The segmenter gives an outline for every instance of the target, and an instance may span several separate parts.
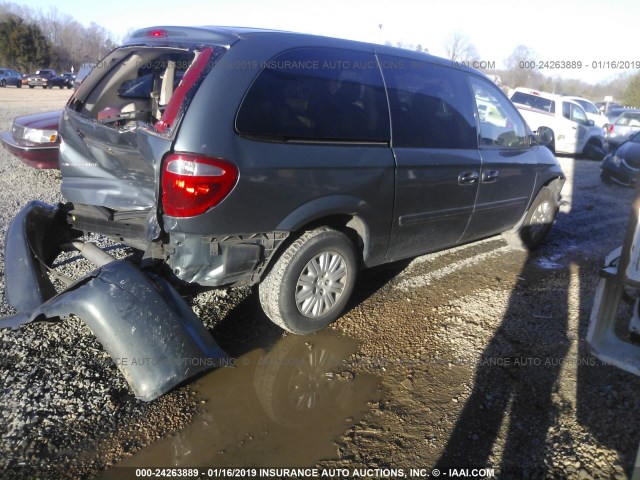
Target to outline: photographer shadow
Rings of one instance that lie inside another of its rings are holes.
[[[554,397],[560,394],[559,380],[571,343],[568,337],[568,299],[571,274],[570,269],[542,271],[532,263],[536,256],[529,254],[510,294],[508,305],[501,322],[478,361],[473,380],[473,390],[466,402],[444,450],[435,467],[442,471],[465,468],[474,469],[498,467],[501,478],[546,478],[548,471],[544,453],[548,431],[555,422],[560,412]]]

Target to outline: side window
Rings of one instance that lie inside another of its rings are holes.
[[[471,98],[463,74],[457,70],[420,61],[387,56],[380,56],[381,62],[388,90],[392,122],[394,147],[468,149],[477,148],[477,137]]]
[[[518,114],[515,108],[494,85],[475,77],[469,76],[478,112],[480,131],[480,146],[497,146],[501,148],[523,148],[529,145],[528,128]]]
[[[390,134],[385,92],[378,64],[373,54],[328,48],[300,48],[285,52],[267,62],[247,93],[239,109],[236,120],[236,130],[243,135],[281,140],[359,141],[364,142],[389,142]]]
[[[575,122],[586,125],[588,123],[588,119],[583,109],[579,106],[575,104],[567,102],[563,102],[563,116],[568,119]]]
[[[577,105],[573,104],[571,105],[572,109],[572,120],[585,125],[588,123],[588,117],[587,117],[585,112],[582,107],[581,107]]]

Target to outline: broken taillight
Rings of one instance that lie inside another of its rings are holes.
[[[235,185],[238,178],[238,170],[234,165],[226,160],[186,153],[174,153],[167,156],[165,160],[162,175],[162,207],[166,215],[177,217],[189,217],[198,215],[217,205],[228,195]]]

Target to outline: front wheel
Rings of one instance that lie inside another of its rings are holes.
[[[4,80],[0,80],[0,88],[2,88],[6,87],[6,81]]]
[[[345,307],[353,291],[357,270],[356,251],[352,242],[345,234],[327,227],[323,227],[303,233],[283,252],[259,286],[260,301],[265,314],[276,324],[287,331],[297,334],[307,334],[319,331],[337,319]]]
[[[544,240],[548,234],[554,222],[559,206],[556,198],[552,190],[547,187],[543,187],[539,192],[518,228],[504,233],[503,236],[510,245],[529,250],[535,250]]]
[[[596,139],[592,139],[588,141],[583,150],[583,155],[587,158],[591,160],[601,161],[606,155],[606,151],[605,151],[601,141]]]

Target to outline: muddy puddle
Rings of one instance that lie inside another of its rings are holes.
[[[312,336],[287,335],[268,348],[256,348],[236,359],[236,368],[218,369],[199,379],[193,386],[203,410],[188,427],[141,450],[106,472],[101,478],[120,478],[120,467],[217,467],[226,466],[249,467],[296,467],[311,466],[321,459],[335,458],[337,450],[334,441],[369,410],[368,402],[380,399],[380,383],[378,377],[351,373],[345,360],[357,351],[357,341],[327,329]]]

